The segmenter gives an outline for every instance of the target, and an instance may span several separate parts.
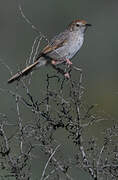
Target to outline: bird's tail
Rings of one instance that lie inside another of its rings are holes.
[[[31,72],[33,69],[34,71],[34,68],[38,66],[39,68],[41,65],[45,65],[47,63],[45,62],[47,61],[43,60],[40,59],[36,61],[32,64],[27,67],[21,71],[17,73],[9,79],[8,78],[8,83],[11,83],[15,81],[20,79],[21,77],[25,76]]]

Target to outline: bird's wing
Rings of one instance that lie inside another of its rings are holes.
[[[68,33],[64,32],[65,33],[61,33],[53,38],[47,46],[43,49],[41,53],[44,54],[50,53],[51,51],[55,50],[64,45],[67,41],[68,37]]]

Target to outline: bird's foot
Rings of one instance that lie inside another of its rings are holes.
[[[72,62],[68,59],[66,59],[66,63],[69,65],[72,65]]]
[[[68,79],[70,79],[70,76],[68,72],[64,74],[64,77]]]
[[[57,63],[57,61],[56,60],[52,60],[51,63],[52,65],[56,65]]]

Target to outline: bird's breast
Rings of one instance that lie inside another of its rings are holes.
[[[83,43],[83,39],[84,40],[83,36],[78,36],[76,37],[72,37],[74,38],[70,40],[68,47],[68,51],[67,58],[70,59],[79,51]]]

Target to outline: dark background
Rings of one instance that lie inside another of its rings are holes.
[[[10,1],[6,0],[0,0],[0,60],[4,62],[11,68],[14,73],[17,71],[20,66],[24,67],[26,60],[29,56],[33,42],[37,34],[32,30],[31,26],[26,23],[22,17],[18,9],[18,2],[20,2],[22,6],[23,10],[25,14],[40,31],[45,34],[48,39],[52,38],[56,33],[63,31],[66,26],[73,20],[78,18],[86,20],[93,25],[86,34],[85,41],[83,46],[77,56],[73,60],[73,64],[82,68],[84,72],[84,79],[83,83],[86,90],[85,96],[85,100],[87,104],[97,104],[96,108],[101,112],[103,112],[112,119],[117,119],[118,115],[117,104],[118,106],[118,36],[118,1],[116,0],[74,0],[53,0],[49,1],[43,0],[32,0],[18,1],[14,0]],[[37,97],[43,91],[45,76],[47,69],[42,67],[41,70],[35,73],[34,73],[32,82],[33,84],[31,90],[33,94]],[[10,115],[14,108],[14,104],[11,98],[10,98],[1,92],[0,99],[0,112],[7,113],[10,117],[14,118],[14,114]],[[4,65],[0,64],[0,88],[9,89],[14,90],[15,85],[7,85],[7,80],[10,76],[10,74]],[[100,124],[100,128],[110,127],[113,121],[108,121]],[[97,134],[99,130],[98,126],[92,131],[100,137],[100,134]],[[50,67],[48,71],[53,71]],[[39,48],[42,49],[42,46]],[[76,76],[76,73],[73,75]]]

